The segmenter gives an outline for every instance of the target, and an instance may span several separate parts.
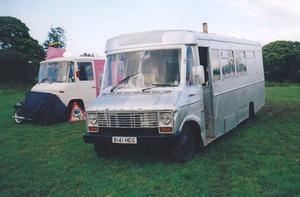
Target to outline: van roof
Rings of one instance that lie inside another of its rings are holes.
[[[255,41],[250,41],[245,39],[241,39],[232,37],[218,35],[213,33],[208,33],[198,32],[186,30],[157,30],[155,31],[151,31],[125,34],[109,39],[106,44],[106,52],[125,49],[130,48],[142,47],[147,46],[166,45],[173,44],[196,44],[197,42],[202,40],[207,41],[215,41],[235,43],[251,45],[260,46],[260,43]]]
[[[46,60],[41,62],[41,63],[50,62],[66,61],[85,61],[100,60],[104,60],[104,58],[94,57],[60,57],[56,58],[48,59]]]

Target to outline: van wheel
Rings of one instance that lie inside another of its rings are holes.
[[[51,122],[51,118],[48,108],[46,106],[42,106],[38,113],[37,120],[38,123],[44,126],[48,126]]]
[[[172,156],[174,161],[183,163],[190,160],[193,157],[195,149],[195,143],[194,134],[191,126],[187,125],[186,124],[183,128],[181,136],[179,140],[172,149]]]
[[[25,120],[21,118],[17,118],[19,116],[20,117],[21,115],[21,108],[19,107],[15,109],[14,114],[14,122],[18,124],[22,124],[24,121]]]
[[[254,119],[255,114],[254,109],[254,104],[255,103],[251,102],[249,104],[249,117],[248,115],[249,119],[248,117],[249,121],[255,120]]]
[[[105,144],[94,144],[94,147],[97,157],[108,157],[112,156],[112,149],[111,145]]]
[[[69,103],[66,110],[66,116],[67,114],[66,120],[68,121],[70,119],[71,115],[71,113],[73,105],[73,101],[69,102]]]

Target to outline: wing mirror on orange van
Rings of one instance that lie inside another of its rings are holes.
[[[77,78],[80,78],[80,71],[76,71],[76,73],[75,73]]]
[[[101,87],[103,75],[103,73],[101,73],[99,79],[99,87]]]
[[[193,81],[197,84],[200,85],[204,83],[205,82],[204,73],[204,67],[202,65],[198,65],[193,67],[192,68]]]

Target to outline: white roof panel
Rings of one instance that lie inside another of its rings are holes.
[[[150,46],[160,45],[181,44],[196,44],[200,40],[215,41],[226,42],[246,44],[253,45],[260,45],[260,43],[243,39],[240,39],[232,37],[217,35],[217,34],[197,32],[185,30],[167,30],[163,31],[159,30],[157,31],[152,31],[135,33],[120,35],[120,36],[109,39],[106,44],[106,52],[110,51],[126,49],[139,47]]]

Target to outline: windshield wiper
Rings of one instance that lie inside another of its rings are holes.
[[[132,77],[138,74],[140,72],[135,72],[137,73],[134,73],[130,75],[129,75],[120,81],[117,83],[119,84],[117,84],[113,87],[112,88],[110,91],[111,92],[115,91],[113,90],[115,89],[120,85],[126,82]]]
[[[42,83],[50,78],[47,77],[43,79],[42,78],[41,83]]]
[[[172,86],[170,87],[175,87],[178,85],[170,84],[150,84],[157,87],[165,87]]]
[[[172,86],[170,87],[175,87],[178,85],[170,84],[150,84],[153,86],[142,89],[142,92],[146,90],[151,89],[157,87],[167,87]]]
[[[51,78],[47,77],[43,79],[42,79],[40,83],[45,83],[43,82],[48,81],[49,83],[58,82],[64,82],[62,81],[55,81]]]

